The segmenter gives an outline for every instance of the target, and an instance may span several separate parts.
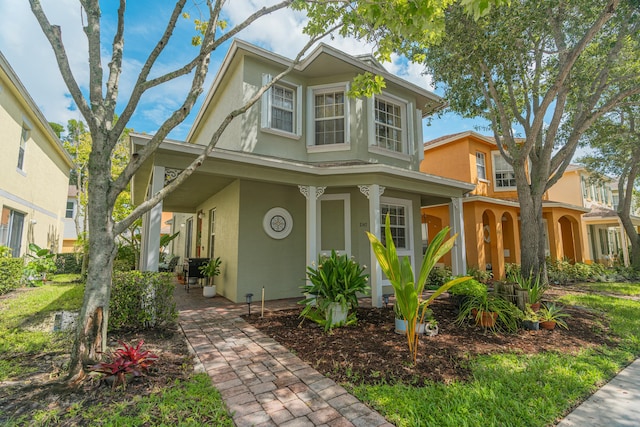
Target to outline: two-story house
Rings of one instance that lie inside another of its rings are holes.
[[[564,200],[572,204],[578,204],[590,210],[582,216],[583,246],[586,250],[584,256],[585,262],[596,262],[610,266],[618,262],[629,266],[629,240],[617,214],[618,200],[617,182],[613,179],[593,180],[590,173],[585,167],[578,165],[569,165],[562,177],[548,192],[551,198]],[[632,212],[631,220],[640,233],[640,217],[636,212]]]
[[[38,108],[3,55],[0,52],[0,145],[2,149],[0,160],[0,245],[10,247],[14,257],[22,256],[27,250],[30,242],[58,253],[62,244],[63,220],[65,216],[65,205],[70,171],[73,166],[72,160]]]
[[[415,269],[419,269],[422,257],[420,207],[441,204],[456,206],[451,212],[460,212],[463,196],[475,185],[420,172],[419,167],[422,156],[422,120],[443,105],[441,98],[388,72],[370,57],[355,57],[321,44],[274,86],[248,112],[234,120],[221,137],[215,150],[188,180],[145,217],[142,267],[151,270],[157,266],[155,258],[161,210],[182,213],[179,228],[184,231],[185,256],[222,257],[222,274],[215,280],[220,294],[234,301],[243,301],[247,292],[259,296],[263,286],[267,300],[299,296],[305,277],[306,266],[316,262],[319,254],[335,250],[351,255],[355,261],[368,266],[373,304],[381,305],[383,292],[390,292],[372,253],[365,230],[382,237],[385,215],[390,214],[392,231],[400,255],[409,257]],[[232,44],[187,138],[187,143],[165,140],[155,155],[135,176],[132,186],[133,200],[137,205],[188,165],[209,141],[225,115],[245,102],[265,83],[291,64],[291,60],[236,39]],[[353,77],[366,71],[382,75],[387,82],[383,93],[371,98],[352,98],[347,95]],[[464,273],[464,241],[459,239],[452,256],[455,270]],[[131,134],[132,151],[149,142],[149,135]],[[462,226],[462,216],[453,214],[450,222],[455,230]]]
[[[496,278],[504,277],[505,263],[520,263],[520,211],[513,168],[503,159],[493,138],[484,136],[472,131],[467,131],[434,139],[424,144],[424,159],[419,167],[423,172],[475,184],[475,189],[463,198],[464,229],[466,245],[467,265],[483,270],[491,270]],[[547,255],[554,259],[567,258],[572,261],[583,262],[584,258],[581,215],[589,211],[577,200],[556,199],[547,191],[543,201],[543,220],[546,224],[545,242]],[[427,239],[449,223],[449,205],[424,207],[422,211],[423,239]]]

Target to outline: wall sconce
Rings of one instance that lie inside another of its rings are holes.
[[[247,306],[248,304],[248,312],[249,316],[251,314],[250,309],[251,311],[251,305],[252,301],[253,293],[248,293],[245,295]]]
[[[382,296],[384,304],[385,304],[385,308],[387,308],[389,303],[389,301],[391,294],[383,294]]]
[[[198,219],[202,219],[204,216],[202,212],[200,213],[198,213]]]
[[[32,224],[37,224],[37,220],[35,219],[31,219],[30,222]]]

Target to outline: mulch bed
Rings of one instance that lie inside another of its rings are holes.
[[[440,329],[437,336],[420,338],[417,365],[412,365],[405,337],[394,332],[394,316],[392,308],[379,308],[361,307],[357,309],[358,325],[336,328],[330,334],[312,322],[299,317],[300,309],[296,309],[265,313],[264,319],[258,314],[242,316],[251,324],[289,349],[320,372],[338,381],[374,383],[383,379],[389,382],[398,381],[420,383],[426,380],[444,382],[467,379],[469,374],[468,361],[472,356],[508,352],[524,354],[533,354],[545,351],[559,351],[565,353],[573,353],[584,348],[608,343],[607,328],[600,315],[579,307],[565,307],[571,317],[567,319],[568,331],[557,327],[554,331],[520,331],[516,334],[493,333],[475,325],[470,321],[461,326],[454,324],[457,312],[453,303],[447,297],[438,299],[431,304]]]

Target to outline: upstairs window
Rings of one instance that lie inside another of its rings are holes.
[[[66,205],[65,218],[69,218],[70,219],[74,218],[74,202],[72,201],[68,201]]]
[[[478,179],[485,180],[487,179],[486,171],[486,167],[485,154],[481,152],[476,152],[476,159],[477,175]]]
[[[515,174],[513,168],[502,156],[499,152],[493,153],[494,184],[496,189],[515,189],[516,185]]]
[[[280,82],[275,84],[263,94],[261,101],[261,130],[275,133],[283,136],[298,138],[301,134],[301,99],[302,93],[300,87],[295,85],[284,82]],[[265,74],[263,77],[263,86],[272,80],[272,75]]]
[[[376,97],[374,101],[375,123],[375,130],[376,144],[378,147],[402,153],[407,151],[404,146],[403,120],[402,107],[398,104]]]
[[[294,129],[294,90],[281,86],[273,86],[271,92],[271,128],[293,133]]]
[[[19,170],[24,170],[24,162],[26,147],[26,143],[29,137],[29,129],[23,124],[20,141],[17,166]]]
[[[338,91],[330,91],[316,92],[314,95],[314,113],[315,145],[344,144],[346,140],[345,135],[345,92],[342,90]]]

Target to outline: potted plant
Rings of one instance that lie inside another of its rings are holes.
[[[307,268],[307,278],[309,283],[301,288],[306,297],[300,304],[306,305],[301,313],[301,317],[306,317],[324,326],[326,330],[349,323],[355,322],[355,311],[350,316],[349,311],[357,307],[359,295],[368,293],[368,275],[363,273],[367,266],[361,266],[345,254],[341,255],[333,250],[330,256],[320,255],[317,268],[313,265]]]
[[[210,259],[206,264],[200,266],[199,270],[202,274],[208,278],[206,286],[203,287],[203,297],[214,297],[216,294],[216,286],[214,282],[214,277],[220,274],[220,269],[221,261],[220,257]]]
[[[453,279],[439,287],[427,300],[423,300],[423,291],[429,274],[441,257],[451,250],[455,241],[457,233],[445,241],[445,237],[449,232],[449,228],[445,227],[431,240],[425,252],[419,274],[415,279],[409,257],[404,257],[401,261],[398,257],[390,227],[390,218],[387,213],[385,224],[385,237],[387,246],[383,245],[375,235],[367,232],[373,251],[383,272],[394,288],[396,304],[406,323],[407,344],[415,365],[417,359],[418,339],[417,324],[424,323],[425,310],[419,315],[420,307],[427,308],[433,300],[453,286],[471,278],[469,277],[461,277]]]
[[[519,311],[515,305],[493,292],[487,291],[470,296],[460,309],[457,320],[460,325],[471,315],[475,324],[487,328],[494,330],[499,328],[511,333],[517,332],[518,326]]]
[[[565,313],[563,308],[553,303],[547,303],[542,306],[538,313],[539,323],[540,321],[540,327],[544,329],[551,330],[555,329],[555,326],[558,325],[568,330],[568,326],[564,319],[571,316],[569,314]]]
[[[542,298],[548,287],[542,282],[540,275],[525,277],[520,271],[516,271],[511,274],[512,281],[513,279],[520,288],[527,291],[532,311],[537,312],[540,308]]]
[[[451,287],[448,291],[459,311],[466,301],[471,297],[475,295],[480,295],[487,292],[487,286],[484,284],[474,279],[470,279]]]
[[[526,304],[526,307],[523,313],[522,318],[522,325],[523,329],[536,331],[539,330],[539,323],[538,314],[532,309],[531,304]]]
[[[422,305],[418,312],[418,319],[423,319],[416,324],[416,333],[421,335],[432,336],[437,335],[438,331],[437,321],[434,316],[432,310]],[[394,304],[395,324],[395,331],[397,334],[406,335],[406,320],[400,310]]]

